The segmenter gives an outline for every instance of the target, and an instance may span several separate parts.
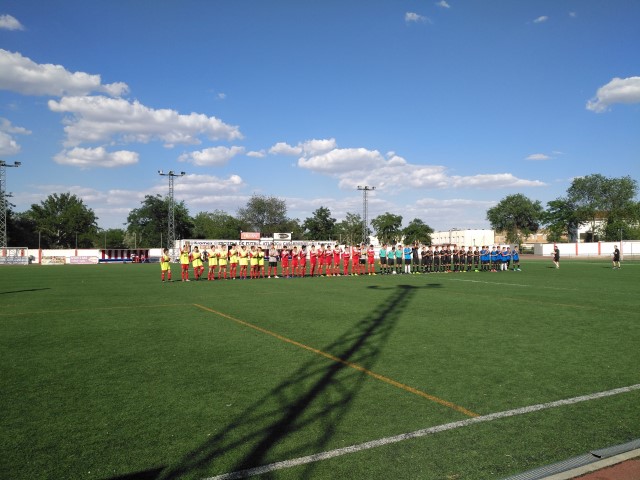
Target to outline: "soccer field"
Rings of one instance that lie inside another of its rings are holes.
[[[101,479],[210,478],[234,472],[266,478],[382,478],[471,479],[499,478],[640,437],[640,311],[639,307],[640,263],[628,263],[613,271],[609,261],[564,261],[558,270],[550,262],[523,259],[523,271],[323,278],[241,280],[160,283],[159,265],[7,266],[0,267],[0,347],[3,369],[1,379],[0,466],[1,478],[94,478]]]

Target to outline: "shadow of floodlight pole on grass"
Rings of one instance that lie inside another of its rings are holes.
[[[355,364],[367,371],[372,369],[398,320],[418,289],[440,287],[440,283],[423,286],[401,285],[375,289],[392,291],[373,312],[360,321],[323,350],[337,357],[345,363],[320,361],[314,355],[288,378],[242,412],[221,431],[194,450],[177,463],[162,469],[156,469],[138,473],[149,479],[173,479],[188,475],[199,474],[203,476],[224,473],[224,471],[239,472],[271,462],[300,456],[324,450],[334,435],[337,428],[367,377],[366,371],[350,368],[350,364]],[[305,427],[322,432],[319,436],[299,434]],[[314,468],[314,464],[307,464],[301,478],[307,478]],[[285,447],[281,444],[285,437],[295,435],[296,439]],[[277,446],[279,459],[270,458],[270,454]],[[117,478],[136,478],[129,475]]]

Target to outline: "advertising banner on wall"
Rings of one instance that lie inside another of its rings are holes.
[[[44,265],[64,265],[66,262],[66,257],[64,256],[43,256],[41,260],[41,264]]]
[[[274,240],[279,241],[290,241],[292,238],[292,234],[290,233],[274,233],[273,238]]]
[[[261,239],[260,232],[241,232],[240,236],[241,240],[259,240]]]

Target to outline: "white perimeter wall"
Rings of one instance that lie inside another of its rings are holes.
[[[640,255],[640,241],[635,241],[611,242],[577,243],[560,243],[556,244],[559,249],[561,258],[567,257],[612,256],[615,246],[619,247],[622,256],[627,255]],[[534,244],[534,255],[540,255],[551,256],[553,253],[554,244]]]

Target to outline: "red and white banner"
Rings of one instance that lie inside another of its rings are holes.
[[[241,232],[240,236],[241,240],[259,240],[261,239],[260,232]]]

